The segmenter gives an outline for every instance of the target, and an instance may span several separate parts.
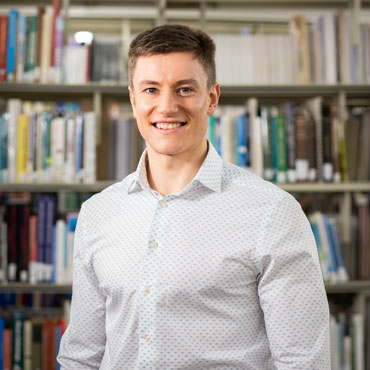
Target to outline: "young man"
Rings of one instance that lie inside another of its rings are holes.
[[[63,369],[259,369],[330,369],[329,348],[328,307],[313,236],[309,224],[298,203],[288,193],[248,172],[222,160],[206,138],[207,116],[215,111],[220,93],[215,74],[215,45],[206,33],[177,25],[164,25],[139,34],[131,44],[129,55],[130,97],[136,121],[147,147],[135,172],[84,203],[79,216],[74,247],[73,295],[70,324],[63,337],[58,359]]]

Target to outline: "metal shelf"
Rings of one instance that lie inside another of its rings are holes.
[[[38,284],[22,283],[13,282],[11,283],[4,283],[0,284],[0,293],[34,293],[36,292],[45,293],[68,294],[72,292],[72,285],[67,284],[36,283]],[[370,281],[348,281],[350,282],[336,283],[329,283],[325,284],[326,292],[330,294],[343,293],[353,293],[370,292]]]
[[[326,292],[329,293],[353,293],[370,292],[370,281],[366,280],[364,281],[351,281],[339,283],[329,283],[325,284]]]
[[[17,183],[13,184],[7,183],[0,183],[0,191],[7,192],[57,192],[61,191],[82,192],[98,192],[109,186],[115,182],[109,181],[101,181],[91,184],[69,184],[61,183],[39,184],[25,184]]]
[[[295,98],[310,97],[318,95],[326,97],[336,96],[341,91],[345,92],[348,98],[355,97],[370,97],[370,85],[366,84],[348,85],[343,85],[339,84],[333,85],[296,85],[260,85],[238,86],[221,86],[221,97],[225,97],[229,98],[236,97],[261,97],[282,98],[291,97]],[[79,85],[69,84],[49,84],[15,83],[0,83],[0,94],[5,94],[9,95],[13,93],[26,94],[34,94],[71,95],[91,95],[97,92],[106,95],[112,95],[120,97],[126,96],[128,99],[128,84],[108,84],[91,83]]]
[[[347,183],[311,183],[289,184],[276,184],[281,188],[289,192],[366,192],[370,191],[370,182],[349,182]]]
[[[12,282],[10,283],[0,283],[0,293],[36,293],[34,292],[47,293],[68,294],[72,292],[72,284],[63,284],[41,283],[34,284],[26,283]]]
[[[115,183],[111,181],[100,181],[93,184],[70,184],[58,183],[42,184],[0,183],[0,192],[57,192],[61,191],[82,192],[98,192]],[[370,182],[350,182],[346,183],[309,183],[287,184],[275,184],[285,190],[293,193],[297,192],[308,193],[313,192],[317,193],[334,192],[370,192]]]

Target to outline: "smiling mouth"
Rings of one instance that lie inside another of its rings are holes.
[[[183,126],[186,125],[186,122],[172,122],[174,123],[166,122],[156,122],[152,124],[157,128],[165,130],[168,130],[178,128]]]

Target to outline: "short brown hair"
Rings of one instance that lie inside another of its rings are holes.
[[[128,70],[130,87],[132,87],[132,79],[138,57],[160,54],[168,54],[174,52],[192,52],[202,65],[208,77],[208,89],[216,82],[215,57],[215,44],[211,37],[203,31],[183,25],[161,25],[145,31],[136,36],[130,45],[128,56]]]

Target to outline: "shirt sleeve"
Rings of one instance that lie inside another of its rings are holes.
[[[260,304],[264,314],[265,324],[271,352],[274,363],[277,369],[305,369],[330,370],[329,309],[315,242],[310,225],[298,202],[291,195],[285,195],[276,207],[270,211],[270,216],[264,226],[264,234],[260,257],[260,273],[258,281],[258,292],[260,300]]]
[[[99,369],[104,353],[106,340],[105,327],[105,302],[106,298],[104,293],[99,286],[97,279],[92,266],[87,257],[86,248],[84,244],[84,207],[82,207],[78,218],[75,234],[73,264],[73,274],[72,297],[70,319],[68,326],[61,340],[59,355],[57,359],[62,369],[66,369],[71,370],[76,369],[81,370],[86,369]]]

